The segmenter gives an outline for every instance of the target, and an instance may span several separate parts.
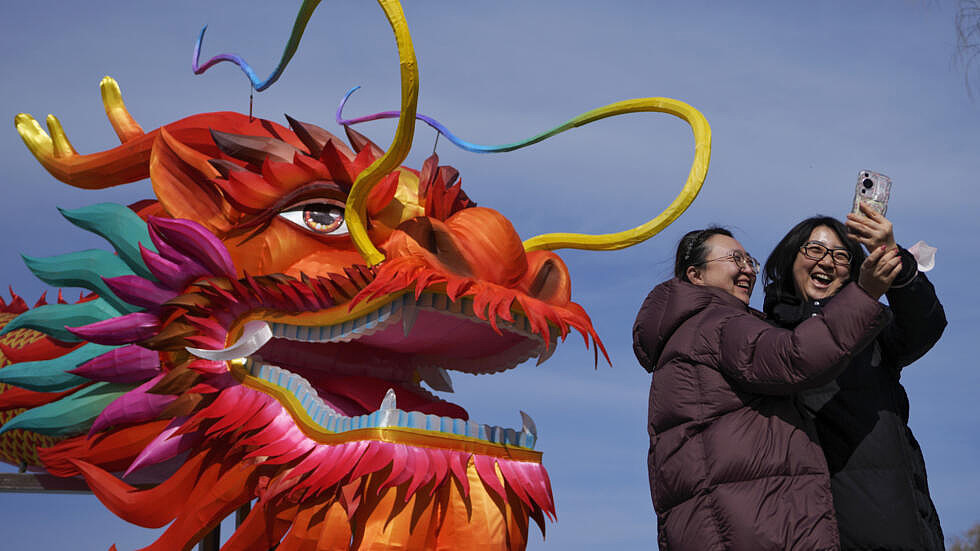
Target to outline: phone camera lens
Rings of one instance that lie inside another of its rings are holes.
[[[871,179],[864,179],[861,184],[865,187],[863,188],[869,189],[873,187],[873,183]]]

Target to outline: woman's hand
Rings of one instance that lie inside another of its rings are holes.
[[[901,271],[902,267],[901,256],[897,248],[888,249],[882,246],[873,250],[863,263],[861,267],[858,285],[873,298],[877,300],[890,288],[892,283]]]
[[[882,215],[862,202],[858,204],[862,215],[852,213],[848,214],[845,223],[849,231],[848,236],[863,244],[869,253],[883,246],[890,250],[897,246],[894,237],[892,223]]]

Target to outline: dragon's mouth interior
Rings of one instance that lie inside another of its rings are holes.
[[[425,292],[417,298],[411,293],[403,294],[376,309],[340,323],[313,326],[264,321],[270,331],[252,347],[243,366],[252,377],[290,392],[315,425],[329,432],[395,426],[465,436],[499,444],[533,447],[535,436],[534,422],[524,414],[524,426],[517,430],[474,423],[464,408],[441,398],[428,389],[452,392],[450,370],[479,375],[507,370],[537,355],[542,362],[554,350],[555,342],[547,343],[532,330],[526,317],[514,311],[512,322],[497,319],[497,332],[489,322],[475,316],[472,298],[461,298],[452,303],[444,294]]]

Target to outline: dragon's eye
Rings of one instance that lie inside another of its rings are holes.
[[[336,201],[325,199],[315,199],[290,207],[279,213],[279,216],[305,229],[321,235],[343,235],[347,233],[347,229],[344,216],[344,204]]]

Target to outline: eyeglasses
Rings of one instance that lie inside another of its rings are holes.
[[[836,248],[832,249],[827,247],[821,243],[816,241],[809,241],[802,246],[800,250],[805,257],[816,261],[820,261],[829,253],[835,265],[845,265],[849,264],[852,258],[851,252],[844,248]]]
[[[703,264],[716,261],[733,261],[740,269],[749,268],[754,274],[758,274],[760,270],[760,263],[753,257],[739,251],[731,251],[728,255],[721,257],[707,260],[702,263]]]

